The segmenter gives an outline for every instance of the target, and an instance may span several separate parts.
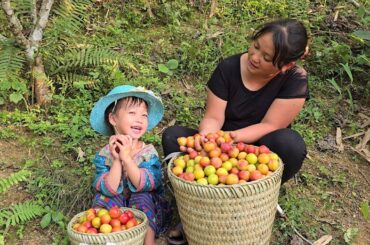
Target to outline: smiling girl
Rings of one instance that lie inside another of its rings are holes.
[[[171,216],[171,211],[164,195],[164,186],[162,180],[161,162],[153,145],[147,144],[140,140],[144,133],[157,125],[162,118],[164,109],[161,100],[150,91],[143,88],[126,85],[122,85],[115,88],[97,102],[92,111],[90,117],[91,126],[98,132],[104,135],[110,136],[109,143],[96,154],[94,161],[96,168],[96,173],[93,185],[97,192],[93,202],[93,207],[102,207],[109,209],[114,206],[135,208],[143,211],[148,216],[149,224],[145,239],[145,245],[155,244],[155,236],[165,231]]]

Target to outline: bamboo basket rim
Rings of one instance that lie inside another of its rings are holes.
[[[279,173],[284,166],[284,164],[280,158],[279,156],[279,167],[270,175],[258,180],[252,181],[248,181],[244,183],[239,184],[227,185],[203,185],[199,184],[194,181],[187,181],[177,176],[171,171],[171,167],[173,164],[173,160],[180,155],[181,155],[185,154],[181,152],[178,152],[179,154],[172,157],[167,165],[167,173],[169,177],[174,178],[178,181],[182,182],[182,183],[190,186],[194,186],[204,188],[213,189],[222,189],[237,188],[242,187],[259,185],[263,182],[265,182],[269,180],[269,179],[276,178]]]
[[[75,215],[70,221],[67,226],[67,231],[72,234],[81,236],[85,236],[91,238],[97,238],[95,237],[104,238],[109,238],[120,235],[125,234],[129,235],[134,232],[138,230],[143,229],[143,232],[146,232],[148,220],[146,214],[142,211],[137,209],[125,207],[121,207],[119,208],[123,211],[131,210],[134,214],[134,217],[140,219],[141,223],[127,230],[123,230],[109,233],[106,234],[102,233],[93,234],[87,233],[82,233],[75,230],[72,227],[76,222],[79,217],[83,215],[86,211],[81,212]]]

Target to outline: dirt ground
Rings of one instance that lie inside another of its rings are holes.
[[[370,165],[366,160],[355,153],[349,148],[345,146],[345,150],[342,154],[330,147],[326,149],[318,149],[310,147],[308,156],[302,169],[297,181],[291,180],[286,184],[286,188],[292,190],[300,186],[304,186],[305,198],[309,198],[315,202],[317,208],[314,213],[307,214],[319,225],[333,227],[326,232],[341,241],[339,244],[344,244],[343,234],[347,228],[357,227],[359,230],[354,242],[359,245],[370,244],[370,222],[365,220],[360,213],[360,203],[365,200],[370,201]],[[28,159],[35,159],[40,153],[35,151],[26,144],[21,143],[14,139],[0,140],[0,178],[8,177],[12,173],[20,170],[20,163],[24,163]],[[39,227],[38,222],[34,222],[33,225],[27,225],[24,232],[24,237],[20,241],[14,233],[17,231],[11,229],[6,238],[7,244],[52,244],[52,231],[48,230],[44,230]],[[24,183],[12,187],[11,189],[1,195],[0,204],[0,209],[5,208],[32,198],[32,194],[26,193]],[[158,241],[159,245],[167,244],[162,236]],[[326,205],[332,205],[331,210],[320,208]],[[323,193],[330,198],[322,199]],[[342,227],[341,233],[335,227]],[[330,140],[324,144],[330,144]],[[323,180],[326,184],[322,184]]]
[[[311,159],[307,159],[300,173],[309,173],[315,176],[316,180],[319,184],[316,186],[309,186],[307,190],[312,198],[318,198],[315,200],[317,209],[315,213],[311,214],[313,219],[320,224],[332,227],[342,227],[344,233],[346,229],[355,227],[358,228],[358,233],[353,242],[358,245],[365,245],[370,244],[370,222],[362,217],[360,210],[360,205],[365,199],[368,203],[370,199],[370,164],[364,159],[355,155],[349,148],[345,152],[339,153],[334,151],[324,152],[319,152],[316,150],[310,150],[309,155]],[[345,245],[343,235],[337,232],[329,234],[341,241]],[[324,186],[319,182],[324,179],[331,179],[333,185]],[[329,195],[331,198],[322,199],[320,195],[314,194],[324,190],[325,194]],[[297,184],[291,180],[289,184],[288,188],[294,188]],[[327,205],[331,205],[334,207],[328,212],[325,208],[321,208]],[[323,166],[330,172],[323,171],[321,166]]]

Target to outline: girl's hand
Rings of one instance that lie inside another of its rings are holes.
[[[132,159],[132,140],[131,136],[127,135],[117,135],[117,140],[116,144],[119,149],[119,158],[124,162],[128,161],[131,159]]]
[[[119,149],[117,145],[117,139],[116,135],[114,135],[110,137],[109,142],[109,147],[110,153],[112,156],[114,161],[115,160],[120,160],[119,152],[118,148]]]

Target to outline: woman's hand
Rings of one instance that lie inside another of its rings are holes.
[[[230,136],[232,140],[231,143],[238,142],[241,140],[238,140],[238,137],[237,132],[233,131],[229,131]]]
[[[200,123],[199,128],[199,130],[200,134],[207,135],[208,133],[212,133],[216,132],[221,129],[223,124],[224,124],[225,118],[225,112],[227,104],[227,101],[221,99],[214,94],[213,93],[210,89],[207,89],[207,95],[206,110],[203,118]]]

